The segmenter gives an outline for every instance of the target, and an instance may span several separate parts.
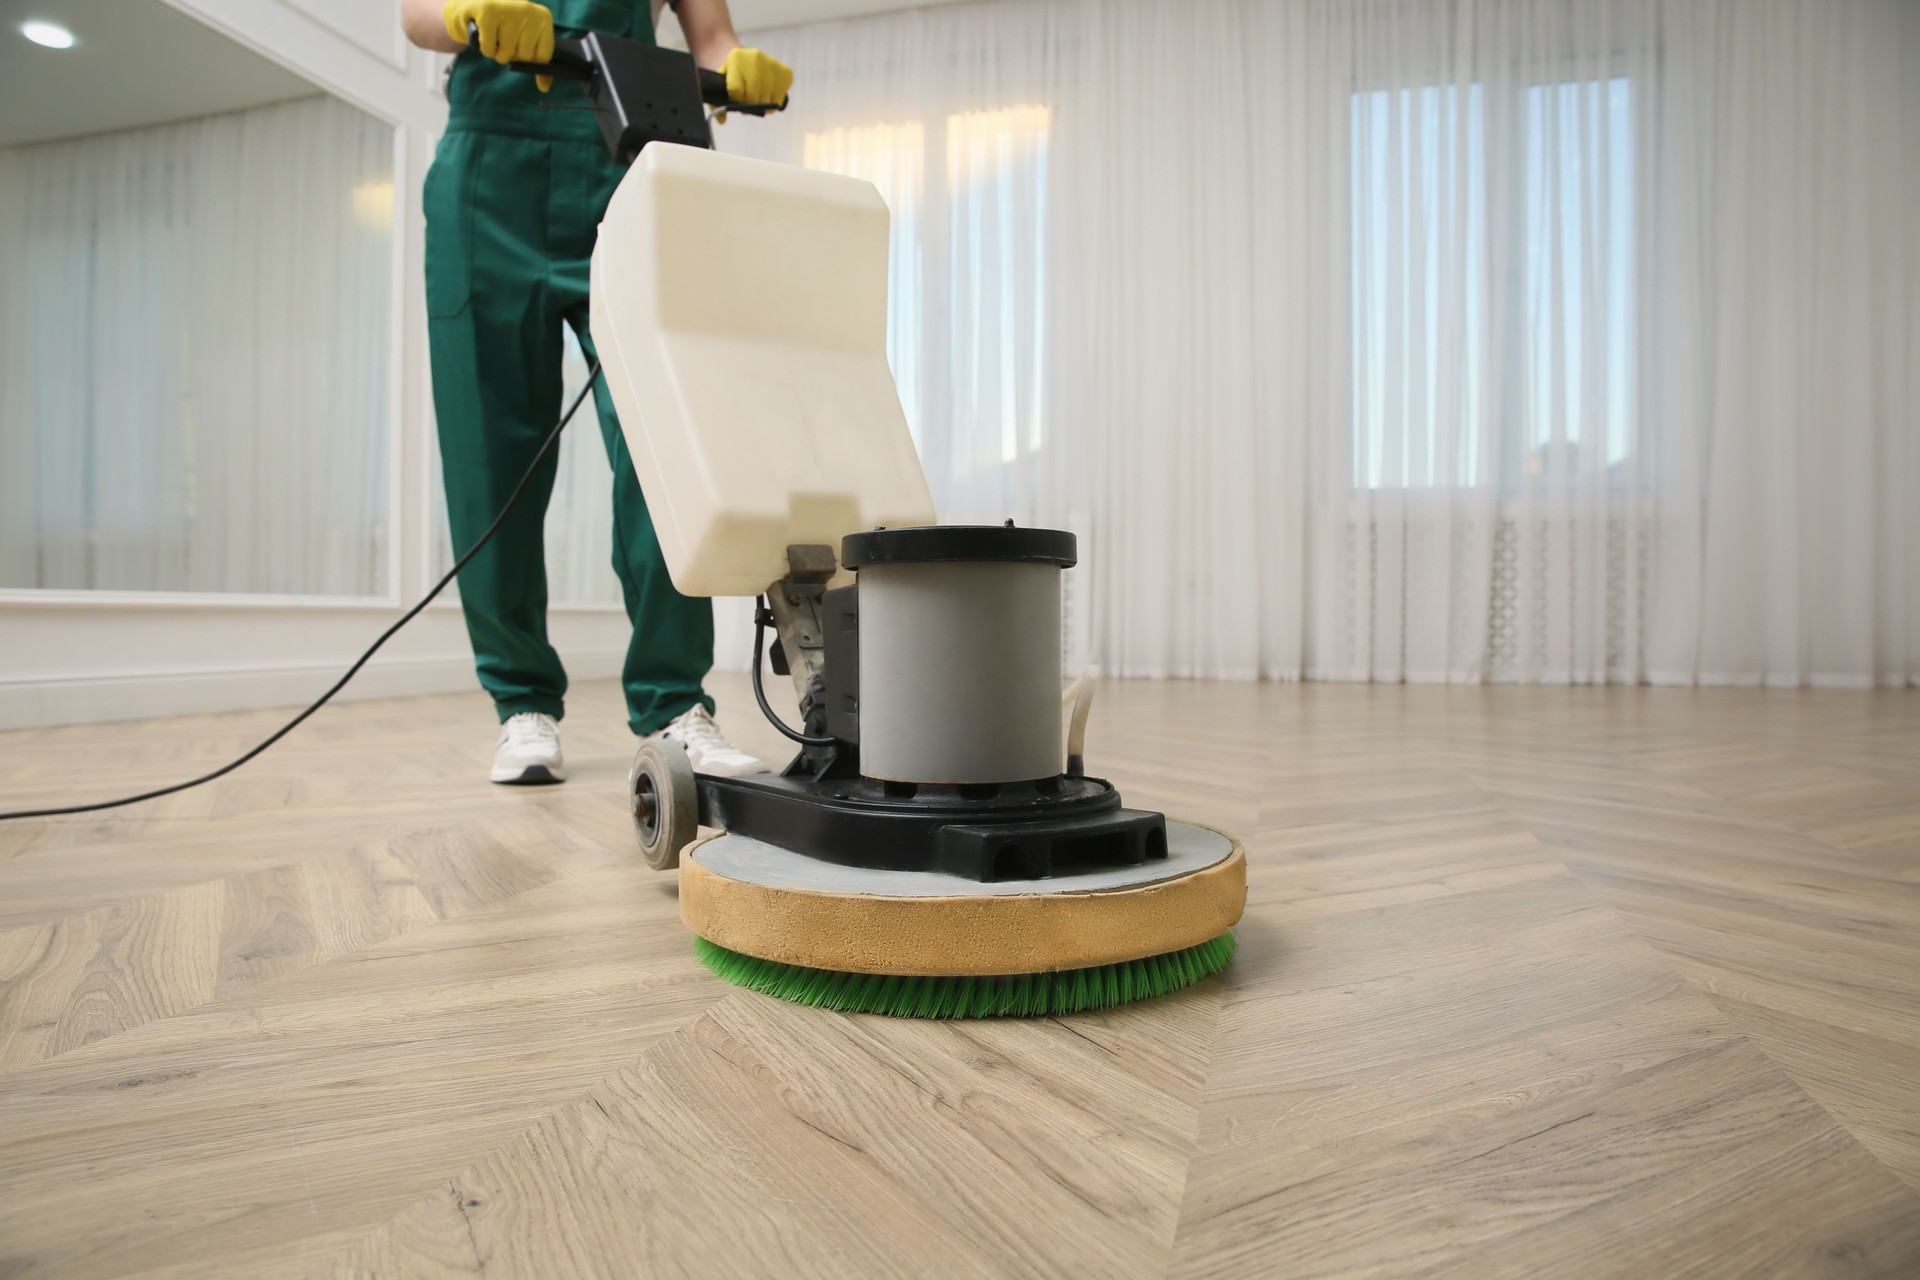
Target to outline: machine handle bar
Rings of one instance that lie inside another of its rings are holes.
[[[556,36],[551,60],[545,63],[514,61],[506,64],[511,71],[591,83],[598,72],[592,57],[582,40]],[[698,67],[700,96],[707,106],[761,116],[786,107],[785,99],[777,106],[770,104],[736,104],[729,97],[726,77],[723,72]],[[477,53],[479,49],[479,34],[477,23],[468,21],[468,47]]]

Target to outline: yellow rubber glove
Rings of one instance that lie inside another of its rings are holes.
[[[784,105],[794,78],[792,70],[777,59],[758,49],[737,47],[728,53],[721,68],[726,77],[729,98],[736,104],[780,106]]]
[[[543,5],[526,0],[447,0],[443,10],[445,26],[452,39],[465,47],[469,39],[469,22],[477,27],[479,53],[504,65],[514,61],[544,63],[551,60],[554,47],[554,30],[551,12]],[[550,76],[538,76],[535,81],[542,92],[549,91],[553,82]]]

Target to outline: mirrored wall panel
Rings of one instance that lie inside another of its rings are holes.
[[[0,588],[363,596],[388,592],[394,198],[392,129],[156,0],[43,0],[34,16],[71,32],[69,48],[43,47],[0,31]]]

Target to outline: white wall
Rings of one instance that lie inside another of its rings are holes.
[[[431,469],[432,414],[422,297],[420,186],[445,116],[437,58],[409,45],[400,32],[397,0],[165,0],[395,128],[394,360],[391,398],[396,562],[395,593],[381,602],[110,593],[0,591],[0,728],[293,704],[315,697],[353,657],[428,587],[436,476]],[[436,604],[400,634],[341,696],[347,698],[477,688],[457,604]],[[555,608],[550,631],[575,680],[615,675],[627,640],[627,623],[618,609]]]

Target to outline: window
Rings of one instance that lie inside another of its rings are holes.
[[[1352,332],[1353,474],[1356,488],[1426,488],[1474,484],[1480,467],[1478,431],[1483,390],[1480,383],[1486,312],[1486,243],[1485,114],[1482,90],[1476,85],[1356,93],[1352,105]]]
[[[868,179],[880,189],[891,213],[888,355],[915,439],[936,485],[949,478],[980,481],[1039,451],[1044,440],[1042,346],[1044,319],[1047,155],[1050,113],[1043,105],[954,113],[935,120],[874,123],[808,133],[803,142],[806,166]]]
[[[924,288],[920,205],[923,191],[926,144],[924,126],[918,122],[875,124],[808,133],[802,142],[804,167],[866,179],[874,184],[888,205],[891,217],[890,228],[888,322],[888,357],[916,444],[920,443],[921,361],[919,322]]]
[[[1044,246],[1046,241],[1046,177],[1049,113],[1045,106],[1025,106],[949,116],[946,152],[949,200],[949,293],[953,330],[951,348],[957,436],[963,429],[971,444],[966,453],[974,463],[1011,463],[1040,449],[1043,437]]]
[[[1511,493],[1550,469],[1563,474],[1618,465],[1630,454],[1634,405],[1634,143],[1630,82],[1617,78],[1527,85],[1509,98],[1493,99],[1482,85],[1417,87],[1356,93],[1350,105],[1352,485],[1357,489],[1456,489],[1494,484]]]
[[[1633,186],[1631,100],[1628,80],[1619,79],[1531,86],[1525,96],[1526,362],[1527,472],[1539,475],[1552,448],[1568,449],[1570,469],[1623,462],[1629,453],[1633,404]]]

